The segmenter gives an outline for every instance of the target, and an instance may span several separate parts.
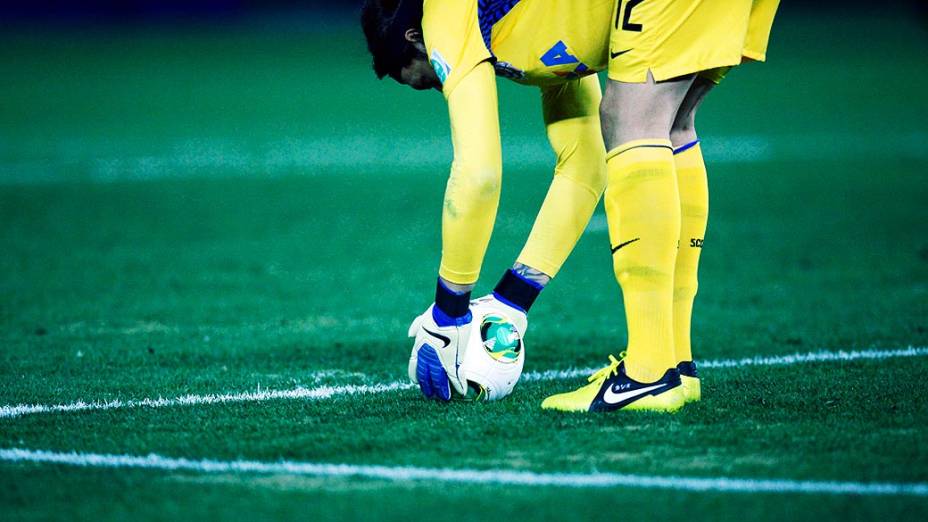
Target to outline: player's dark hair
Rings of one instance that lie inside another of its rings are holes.
[[[420,53],[405,37],[406,31],[411,28],[421,29],[423,5],[422,0],[366,0],[361,10],[361,23],[367,42],[368,49],[373,58],[373,69],[379,79],[388,74],[397,79],[401,69]]]

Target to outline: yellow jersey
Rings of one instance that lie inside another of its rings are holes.
[[[607,68],[611,21],[617,0],[425,0],[422,25],[426,48],[431,63],[443,84],[446,96],[453,90],[460,78],[482,61],[492,61],[497,75],[530,85],[549,85],[599,72]]]
[[[492,61],[497,75],[522,83],[541,86],[556,84],[606,70],[611,79],[626,82],[643,82],[650,72],[657,81],[684,75],[737,65],[744,56],[757,60],[764,60],[771,25],[780,0],[424,0],[422,27],[427,54],[447,94],[453,90],[460,78],[482,61]]]

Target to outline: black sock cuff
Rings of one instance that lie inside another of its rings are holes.
[[[516,307],[527,313],[539,295],[543,288],[540,284],[526,279],[510,269],[504,275],[494,289],[494,294],[503,301]]]
[[[463,317],[468,313],[471,293],[470,291],[458,294],[450,289],[439,279],[437,283],[436,290],[435,304],[437,308],[445,314],[453,318]]]

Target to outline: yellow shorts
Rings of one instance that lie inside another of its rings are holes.
[[[770,39],[770,30],[773,26],[773,19],[780,4],[780,0],[755,0],[751,8],[751,17],[748,21],[748,33],[744,40],[744,48],[741,52],[742,57],[761,62],[767,60],[767,43]],[[720,83],[732,67],[715,67],[717,68],[699,72],[700,76],[716,84]]]
[[[757,61],[765,61],[769,38],[774,19],[780,0],[754,0],[750,14],[748,31],[746,37],[742,53],[744,57]]]
[[[611,27],[608,74],[610,79],[623,82],[640,83],[646,81],[649,70],[656,81],[660,81],[695,73],[734,66],[741,63],[743,55],[753,59],[764,59],[772,22],[779,0],[618,0]]]
[[[748,30],[742,52],[742,57],[757,61],[765,61],[769,38],[773,22],[780,0],[754,0],[750,14]],[[702,71],[698,75],[717,84],[730,72],[731,66],[726,66]]]

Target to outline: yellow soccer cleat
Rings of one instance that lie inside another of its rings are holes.
[[[541,408],[563,411],[590,411],[603,412],[619,410],[637,410],[667,412],[674,412],[683,406],[685,402],[683,388],[680,376],[676,368],[669,369],[660,380],[650,383],[641,383],[632,379],[625,374],[624,362],[610,355],[610,364],[590,376],[588,384],[574,391],[550,396],[542,402]]]
[[[678,364],[677,369],[680,375],[686,404],[687,403],[694,402],[701,400],[701,386],[699,376],[694,362],[690,361],[683,361]]]

